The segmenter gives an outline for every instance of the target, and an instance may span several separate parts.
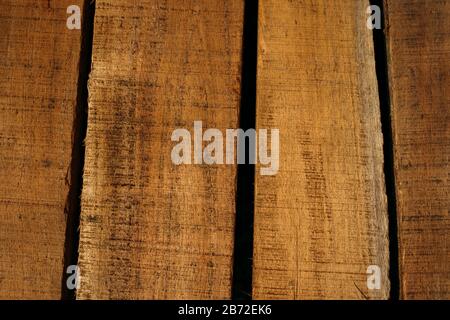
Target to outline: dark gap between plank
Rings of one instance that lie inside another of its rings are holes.
[[[236,213],[233,270],[232,291],[232,299],[237,300],[250,300],[252,296],[253,234],[254,210],[254,192],[255,166],[249,164],[238,165],[237,175]],[[256,91],[257,69],[258,17],[258,0],[246,0],[244,12],[243,47],[242,60],[241,94],[240,107],[240,128],[244,130],[255,128],[256,122]],[[248,163],[249,145],[247,140],[246,147],[247,163]]]
[[[386,188],[388,203],[389,235],[390,269],[389,274],[391,286],[390,295],[390,300],[398,300],[400,293],[398,235],[396,203],[394,164],[394,154],[393,150],[394,146],[391,122],[391,110],[389,86],[388,63],[387,46],[386,37],[384,32],[386,26],[385,21],[385,8],[382,0],[370,0],[371,5],[375,5],[379,6],[381,10],[382,26],[380,30],[374,29],[373,34],[375,54],[376,72],[378,82],[379,98],[381,113],[382,132],[383,134],[384,168]]]
[[[62,300],[72,300],[76,298],[75,290],[69,290],[66,283],[67,279],[71,274],[65,273],[69,265],[77,265],[78,261],[79,232],[81,203],[81,195],[83,183],[83,177],[85,150],[84,141],[86,136],[88,108],[88,80],[91,69],[92,55],[92,48],[95,8],[95,1],[89,0],[85,0],[82,19],[81,41],[81,45],[78,82],[77,87],[77,101],[74,119],[72,138],[73,145],[72,150],[72,156],[69,181],[70,185],[65,211],[67,218],[64,253],[64,266],[62,279],[61,296]]]

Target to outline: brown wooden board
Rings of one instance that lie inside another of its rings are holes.
[[[259,0],[259,39],[257,101],[257,128],[280,128],[280,167],[277,175],[263,176],[256,170],[253,294],[254,299],[383,299],[388,297],[390,286],[388,277],[389,265],[387,213],[383,168],[382,140],[377,82],[375,71],[372,31],[366,27],[368,1],[342,0],[315,0],[293,1]],[[381,289],[368,291],[366,270],[371,265],[379,266],[381,273]]]
[[[399,241],[400,293],[402,299],[450,299],[450,257],[448,248],[450,239],[448,210],[450,206],[449,196],[450,114],[450,20],[450,1],[430,0],[415,1],[397,0],[387,0],[385,4],[387,27],[387,35],[392,121],[394,147],[397,209]]]
[[[18,1],[0,0],[0,118],[0,299],[57,299],[61,297],[65,237],[67,214],[65,209],[69,193],[73,126],[76,107],[77,93],[78,66],[80,55],[81,30],[70,30],[66,27],[67,9],[70,5],[77,5],[82,9],[82,0],[43,1],[29,0]]]
[[[231,298],[231,286],[235,209],[236,165],[174,165],[171,160],[172,143],[171,136],[174,129],[187,128],[192,134],[194,121],[201,120],[204,128],[237,128],[239,115],[241,56],[243,19],[243,0],[209,0],[129,1],[97,0],[96,6],[93,51],[93,67],[89,84],[89,113],[82,203],[79,263],[81,274],[81,286],[77,293],[77,299],[97,298],[150,299],[178,298],[201,299]]]

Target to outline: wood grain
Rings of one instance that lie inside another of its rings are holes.
[[[397,209],[399,240],[400,294],[402,299],[450,299],[450,257],[448,247],[450,240],[450,222],[448,212],[450,205],[449,195],[450,115],[450,20],[450,1],[429,0],[413,1],[399,0],[392,1],[385,1],[386,6],[388,51],[390,84],[392,111],[391,110],[394,147]]]
[[[74,4],[82,7],[82,1],[73,0],[43,1],[30,0],[18,1],[0,0],[0,55],[2,59],[0,66],[0,238],[0,299],[57,299],[61,297],[65,235],[67,214],[65,210],[69,189],[72,146],[72,130],[76,107],[78,71],[81,37],[80,30],[70,30],[66,28],[67,7]]]
[[[243,0],[208,0],[128,1],[97,0],[96,7],[93,53],[93,68],[89,84],[89,112],[82,206],[79,266],[81,270],[81,286],[77,293],[77,299],[109,298],[118,299],[207,299],[230,298],[235,210],[236,166],[185,165],[175,166],[171,161],[171,150],[175,143],[171,142],[172,131],[177,128],[185,128],[191,131],[195,120],[202,120],[204,128],[234,128],[238,127],[243,16]]]
[[[276,176],[261,176],[256,170],[256,181],[253,298],[261,299],[383,299],[388,297],[390,286],[388,277],[389,265],[386,201],[383,171],[382,141],[377,83],[375,72],[372,32],[366,28],[368,1],[342,0],[312,0],[292,1],[260,0],[259,17],[259,39],[257,101],[257,128],[280,128],[280,170]],[[381,290],[368,290],[366,270],[370,264],[381,267]]]

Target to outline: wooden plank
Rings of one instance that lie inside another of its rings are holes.
[[[368,1],[340,0],[316,0],[292,1],[260,0],[257,100],[257,128],[280,128],[280,168],[277,175],[263,176],[256,170],[253,295],[254,299],[359,299],[372,298],[383,299],[388,297],[390,288],[388,276],[389,267],[387,213],[383,169],[382,141],[377,83],[375,72],[372,32],[366,28]],[[368,290],[366,270],[370,264],[381,268],[381,290]]]
[[[0,213],[0,299],[57,299],[61,297],[66,220],[65,207],[68,196],[72,147],[72,130],[76,106],[81,30],[69,30],[66,26],[68,5],[82,5],[82,1],[73,0],[43,1],[28,0],[20,1],[1,0],[0,5],[0,55],[2,59],[0,66]]]
[[[187,165],[175,166],[171,160],[171,132],[177,128],[185,128],[191,131],[195,120],[202,120],[204,128],[236,128],[238,124],[243,13],[243,0],[210,0],[128,1],[97,0],[93,52],[93,68],[90,79],[90,99],[82,207],[79,267],[81,271],[81,286],[77,293],[77,299],[97,298],[130,299],[205,299],[230,298],[235,208],[236,166]]]
[[[387,0],[386,4],[388,55],[392,112],[391,112],[393,133],[399,244],[400,290],[401,299],[450,299],[450,256],[448,248],[450,240],[450,222],[448,212],[450,205],[449,195],[450,115],[450,62],[449,58],[450,46],[450,1],[426,0],[419,1]]]

